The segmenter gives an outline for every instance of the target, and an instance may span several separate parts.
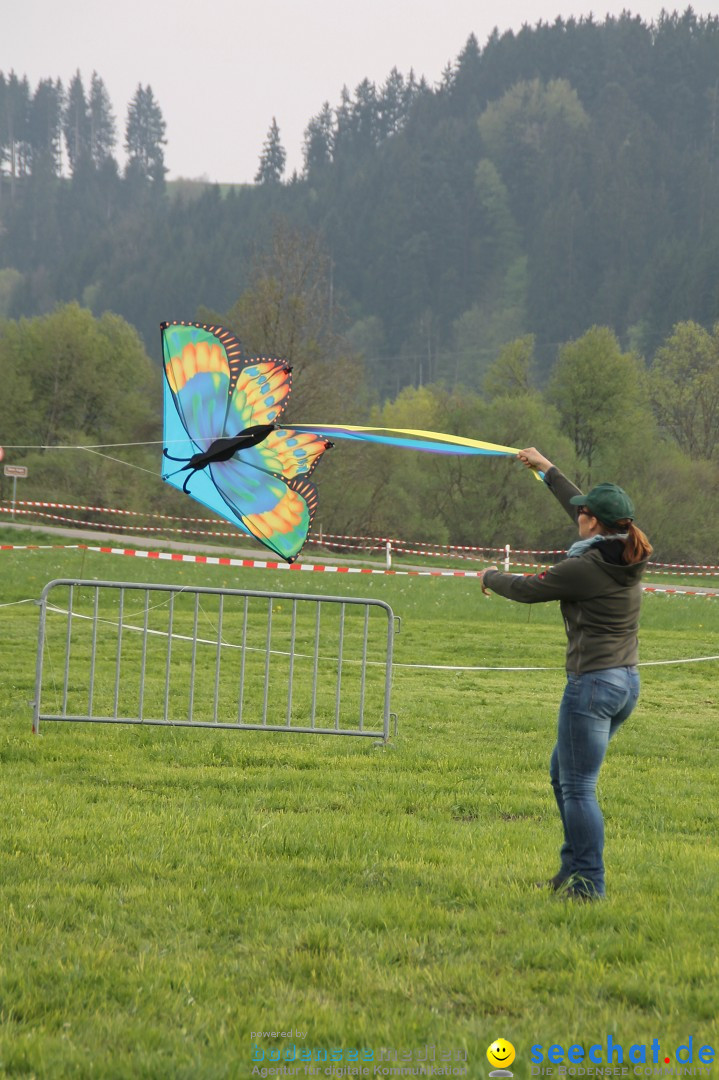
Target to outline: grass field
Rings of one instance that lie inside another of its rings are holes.
[[[483,596],[473,579],[326,576],[162,563],[75,551],[0,552],[2,641],[0,992],[0,1075],[30,1077],[243,1078],[283,1067],[292,1075],[416,1075],[423,1055],[448,1075],[488,1076],[487,1046],[500,1036],[516,1046],[515,1077],[531,1076],[530,1047],[621,1044],[629,1076],[628,1048],[658,1041],[674,1069],[677,1048],[693,1037],[694,1066],[700,1045],[719,1047],[717,728],[717,662],[644,667],[641,705],[609,752],[600,786],[607,827],[608,900],[591,906],[567,903],[533,886],[555,871],[560,828],[546,774],[561,687],[564,634],[556,606],[523,607]],[[326,736],[46,723],[39,738],[30,734],[38,612],[30,600],[55,576],[139,580],[233,588],[337,592],[386,600],[403,622],[396,644],[392,707],[399,717],[399,734],[385,750],[366,740]],[[719,600],[649,594],[643,606],[642,661],[685,659],[719,654]],[[441,671],[411,665],[547,666],[547,671]]]

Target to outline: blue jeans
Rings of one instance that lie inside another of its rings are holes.
[[[605,878],[603,858],[604,826],[602,814],[596,798],[596,784],[609,741],[634,709],[639,695],[639,676],[636,667],[618,667],[577,675],[569,673],[559,712],[557,742],[551,757],[550,775],[564,830],[559,879],[566,879],[575,892],[597,897],[605,896]]]

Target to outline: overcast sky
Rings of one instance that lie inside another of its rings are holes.
[[[5,0],[0,18],[0,72],[27,75],[33,90],[40,78],[60,78],[66,87],[78,68],[87,89],[93,69],[102,77],[113,103],[119,138],[117,157],[121,160],[127,106],[139,84],[151,86],[167,125],[166,163],[170,178],[181,176],[223,182],[251,182],[272,117],[276,117],[287,156],[287,173],[301,169],[303,133],[308,121],[328,101],[336,107],[344,83],[352,91],[365,76],[380,85],[394,66],[405,75],[412,69],[434,86],[447,63],[454,60],[473,31],[482,47],[495,25],[501,31],[593,12],[598,22],[626,7],[649,22],[662,10],[661,0],[601,0],[597,7],[588,0],[505,0],[496,6],[484,0],[270,0],[56,0]],[[719,1],[698,0],[691,6],[698,15],[719,13]]]

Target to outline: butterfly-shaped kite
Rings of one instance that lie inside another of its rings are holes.
[[[164,459],[184,462],[182,468],[163,474],[163,478],[255,538],[289,563],[296,558],[306,539],[317,505],[317,489],[308,477],[326,449],[332,445],[325,437],[275,426],[291,391],[291,369],[283,360],[244,357],[237,337],[222,328],[182,322],[161,325],[164,362]]]
[[[332,438],[351,439],[443,454],[480,455],[517,455],[517,448],[428,431],[325,424],[283,426],[279,421],[291,389],[291,368],[283,360],[245,357],[237,338],[225,328],[190,322],[161,323],[164,364],[164,459],[183,463],[179,469],[163,473],[163,478],[262,543],[287,562],[295,561],[307,537],[318,502],[317,488],[308,478]]]

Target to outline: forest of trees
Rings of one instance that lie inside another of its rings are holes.
[[[292,413],[300,421],[380,422],[449,431],[510,444],[538,444],[582,483],[611,476],[632,490],[662,556],[717,559],[719,426],[719,18],[698,18],[688,9],[648,25],[634,17],[558,21],[467,43],[436,88],[393,70],[380,87],[365,80],[306,124],[303,171],[287,179],[280,128],[273,117],[253,184],[227,187],[164,179],[164,120],[150,87],[139,86],[125,117],[125,169],[117,166],[117,120],[99,74],[85,87],[78,72],[68,87],[0,72],[0,372],[5,390],[0,439],[5,445],[136,441],[157,437],[159,420],[158,327],[161,319],[207,317],[230,324],[251,349],[286,356],[296,366]],[[326,529],[471,543],[549,544],[557,539],[540,486],[498,461],[437,460],[341,446],[331,452],[318,474]],[[32,450],[34,486],[78,497],[90,484],[96,506],[126,498],[157,505],[154,479],[86,456],[82,466]],[[108,369],[127,353],[133,384]]]

